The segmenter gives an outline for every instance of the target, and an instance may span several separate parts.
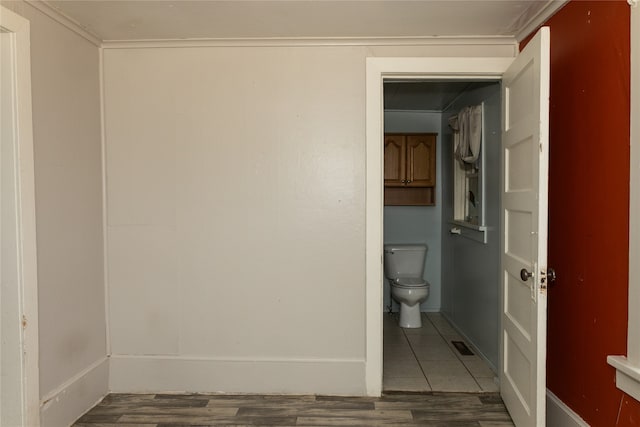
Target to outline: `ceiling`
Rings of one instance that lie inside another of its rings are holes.
[[[478,81],[474,82],[464,81],[435,81],[413,80],[406,80],[402,81],[385,82],[384,87],[384,110],[410,110],[433,111],[443,111],[455,101],[463,92],[479,88],[485,86],[496,84],[496,81]]]
[[[103,41],[264,38],[350,38],[385,37],[517,36],[519,32],[542,14],[563,4],[563,0],[365,0],[263,0],[259,1],[177,0],[170,1],[134,0],[48,0],[47,4],[78,23],[87,31]]]
[[[425,38],[432,37],[508,37],[518,39],[564,4],[565,0],[197,0],[45,0],[44,3],[74,21],[97,39],[104,42],[147,41],[159,40],[282,39]],[[462,92],[471,88],[474,83],[455,81],[443,82],[404,81],[385,84],[384,94],[385,110],[409,110],[442,111]]]

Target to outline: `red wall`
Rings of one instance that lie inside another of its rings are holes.
[[[547,387],[592,426],[640,426],[640,403],[625,395],[615,387],[615,370],[606,363],[606,355],[626,353],[628,285],[628,254],[630,71],[630,10],[626,1],[571,1],[546,23],[551,29],[550,167],[549,186],[549,266],[556,268],[558,279],[548,292],[548,328]]]

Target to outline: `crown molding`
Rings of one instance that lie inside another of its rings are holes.
[[[50,4],[45,0],[23,0],[28,4],[75,33],[91,43],[97,47],[102,47],[102,41],[100,37],[86,29],[78,22],[72,18],[71,18]]]
[[[515,37],[518,42],[519,43],[533,32],[550,18],[570,0],[547,0],[546,5],[536,14],[516,33]]]
[[[514,37],[508,36],[464,36],[440,37],[436,36],[414,37],[373,37],[351,38],[235,38],[183,39],[133,40],[103,40],[96,34],[89,30],[80,23],[55,7],[46,0],[23,0],[28,4],[98,47],[111,48],[149,48],[194,47],[276,47],[341,46],[406,46],[435,45],[477,45],[481,44],[500,45],[518,43],[557,12],[569,0],[547,0],[545,7],[529,20],[525,26]],[[627,0],[631,6],[636,6],[639,0]]]
[[[166,48],[199,47],[318,47],[345,46],[423,46],[446,45],[516,45],[516,40],[510,36],[494,36],[490,37],[385,37],[341,38],[231,38],[209,39],[194,39],[136,40],[106,40],[102,41],[102,47],[106,49]]]

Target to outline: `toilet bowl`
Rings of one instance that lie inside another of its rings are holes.
[[[394,300],[400,303],[400,311],[399,326],[406,328],[418,328],[422,327],[422,323],[420,311],[420,304],[428,298],[429,292],[429,284],[422,280],[421,283],[405,283],[406,279],[397,279],[391,282],[391,294]]]
[[[424,263],[427,250],[426,245],[389,245],[384,246],[384,254],[385,274],[389,281],[391,289],[391,297],[400,304],[400,313],[399,326],[406,328],[420,328],[422,324],[420,309],[420,304],[428,298],[429,292],[429,284],[423,279]]]

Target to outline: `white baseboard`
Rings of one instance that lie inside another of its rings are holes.
[[[366,395],[364,360],[350,359],[294,359],[290,360],[268,359],[221,359],[175,356],[146,356],[112,355],[110,361],[110,392],[210,392],[233,393],[291,394]]]
[[[546,414],[546,427],[589,427],[589,425],[577,414],[549,390],[547,388],[546,395],[546,405],[547,409]]]
[[[109,359],[104,357],[93,364],[42,398],[40,406],[41,427],[54,427],[69,426],[102,399],[108,393],[109,365]]]

